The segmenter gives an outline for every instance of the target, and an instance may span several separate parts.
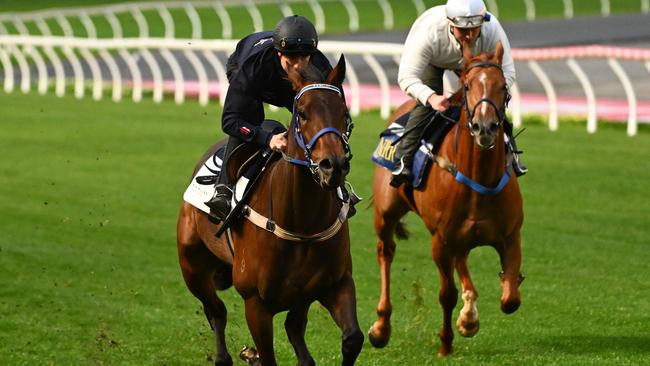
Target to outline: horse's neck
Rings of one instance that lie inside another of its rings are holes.
[[[325,191],[315,182],[306,168],[294,165],[284,161],[279,161],[272,176],[272,195],[274,220],[280,225],[289,230],[300,232],[313,230],[330,225],[338,213],[340,206],[337,201],[335,192]]]
[[[459,172],[479,183],[488,186],[496,185],[503,175],[505,168],[505,147],[503,129],[499,130],[494,148],[484,151],[480,149],[467,129],[467,123],[464,115],[457,124],[448,134],[444,141],[443,150],[445,154],[456,166]]]

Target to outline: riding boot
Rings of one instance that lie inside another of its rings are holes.
[[[509,150],[512,152],[513,156],[512,166],[516,176],[518,177],[523,175],[527,173],[528,169],[526,165],[521,161],[520,156],[523,152],[518,150],[513,133],[513,127],[507,119],[504,125],[504,131],[506,134],[506,144]]]
[[[405,133],[397,145],[396,154],[399,160],[398,165],[392,173],[391,186],[398,187],[402,184],[410,184],[413,178],[412,169],[412,163],[416,152],[420,145],[420,141],[429,121],[433,115],[433,111],[431,107],[422,105],[418,103],[415,108],[411,111],[409,118],[405,126]]]
[[[230,212],[231,208],[231,203],[233,191],[229,184],[218,184],[215,189],[215,194],[210,200],[204,203],[210,208],[211,213],[214,217],[220,221],[224,220]]]

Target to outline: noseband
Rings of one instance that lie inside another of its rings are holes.
[[[343,98],[341,91],[338,87],[328,84],[311,84],[304,87],[297,93],[294,99],[292,111],[291,130],[296,141],[303,150],[305,156],[305,160],[285,156],[285,160],[293,164],[308,168],[311,173],[313,178],[318,182],[320,179],[318,175],[319,165],[312,160],[312,149],[318,140],[320,138],[326,134],[331,133],[337,136],[343,144],[345,153],[345,161],[348,162],[353,158],[349,144],[349,138],[353,128],[353,124],[350,116],[347,111],[345,117],[346,130],[344,133],[333,127],[326,127],[320,130],[306,143],[305,142],[300,123],[300,116],[297,110],[297,106],[301,97],[308,91],[313,90],[328,90],[337,93],[339,97]]]
[[[473,120],[478,106],[485,102],[492,106],[496,112],[498,117],[497,124],[497,128],[501,127],[505,118],[505,110],[510,98],[507,88],[504,88],[504,102],[499,108],[491,99],[484,97],[477,101],[471,109],[469,107],[467,95],[469,91],[469,87],[466,81],[464,84],[464,89],[463,102],[466,110],[468,127],[472,131]],[[493,62],[486,61],[484,62],[477,62],[469,65],[467,69],[466,74],[472,69],[477,67],[486,68],[493,67],[498,68],[502,73],[503,71],[500,65]]]

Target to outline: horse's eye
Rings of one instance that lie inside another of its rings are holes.
[[[305,111],[298,111],[298,115],[301,120],[306,120],[307,118],[305,113],[303,112]]]

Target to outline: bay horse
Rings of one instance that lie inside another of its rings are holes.
[[[444,356],[452,353],[452,312],[457,303],[458,293],[454,280],[454,267],[462,284],[462,297],[464,304],[456,324],[460,334],[467,337],[475,335],[479,328],[479,319],[476,304],[478,294],[472,282],[467,264],[469,251],[479,245],[491,245],[500,255],[502,295],[500,301],[501,310],[507,314],[516,311],[520,304],[519,286],[524,277],[520,273],[521,256],[520,241],[520,229],[523,223],[523,203],[517,180],[509,177],[514,175],[509,164],[510,155],[505,149],[503,124],[507,99],[507,88],[501,67],[503,47],[499,42],[494,53],[483,53],[473,56],[469,45],[463,45],[465,65],[460,75],[461,88],[450,98],[451,104],[463,108],[460,119],[444,138],[435,160],[437,165],[432,165],[421,189],[390,187],[391,171],[381,167],[376,167],[373,183],[374,209],[374,228],[378,237],[377,252],[381,275],[381,293],[377,308],[378,318],[369,330],[369,339],[374,347],[385,347],[391,335],[390,267],[396,251],[395,234],[404,239],[407,234],[400,220],[407,212],[413,211],[420,216],[431,235],[432,255],[438,269],[440,280],[439,301],[443,311],[443,322],[439,335],[441,344],[437,355]],[[415,102],[409,101],[400,107],[391,117],[392,121],[414,107]]]
[[[353,279],[347,213],[349,202],[341,202],[335,190],[343,184],[350,168],[348,138],[352,125],[340,90],[345,74],[345,60],[342,55],[337,65],[321,83],[316,83],[294,69],[289,70],[288,78],[296,92],[287,149],[284,158],[273,161],[256,185],[246,208],[247,219],[234,224],[231,228],[234,249],[232,253],[223,235],[215,237],[218,226],[209,221],[208,216],[186,202],[182,203],[177,228],[178,254],[183,277],[190,292],[202,302],[205,314],[216,338],[216,365],[233,365],[225,342],[226,308],[215,291],[234,286],[245,302],[245,315],[256,349],[245,349],[239,356],[253,365],[276,366],[273,344],[273,316],[279,312],[288,311],[284,326],[300,365],[315,365],[304,340],[310,303],[318,301],[327,309],[342,332],[342,365],[353,365],[362,347],[364,338],[357,321],[355,286]],[[195,169],[195,175],[205,159],[212,154],[207,153]],[[217,150],[214,145],[208,152]]]

